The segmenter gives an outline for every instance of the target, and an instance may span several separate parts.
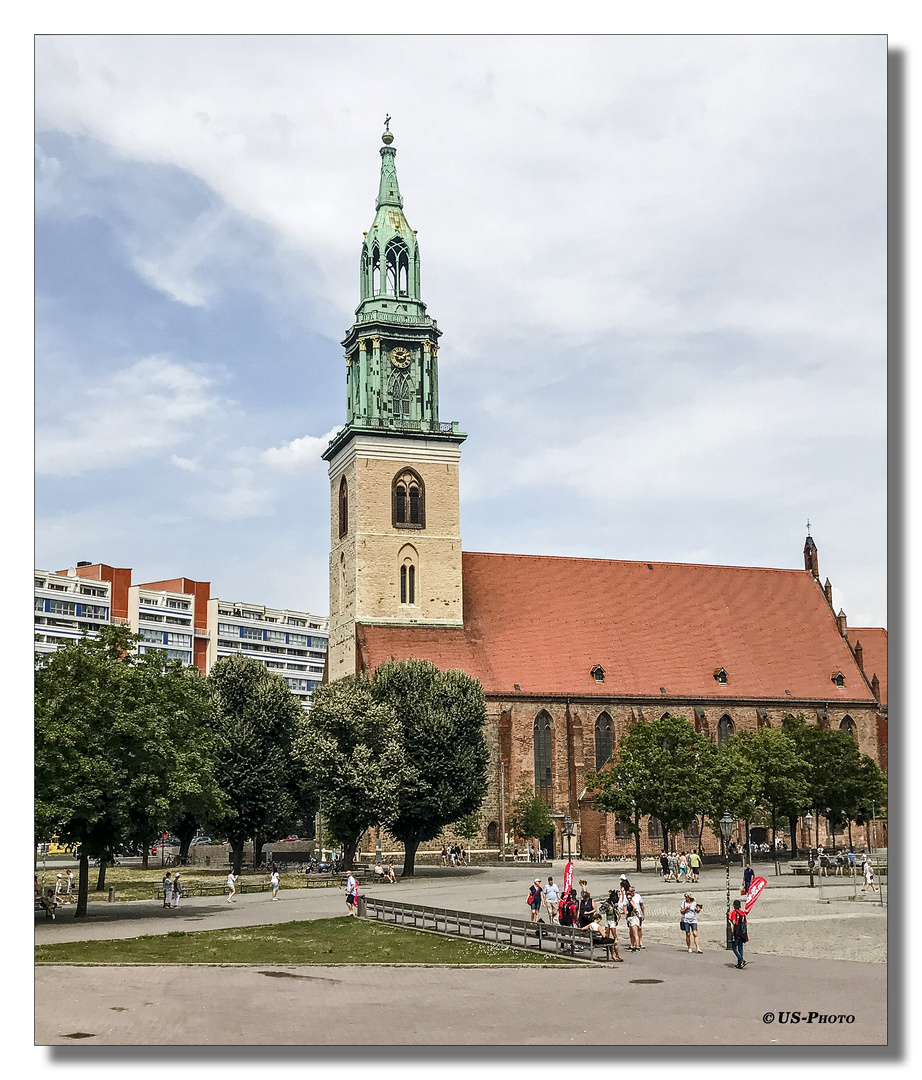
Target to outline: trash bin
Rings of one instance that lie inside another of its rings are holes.
[[[115,892],[115,886],[110,886],[108,894],[108,902],[114,902]]]

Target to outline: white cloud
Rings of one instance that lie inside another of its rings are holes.
[[[295,439],[282,446],[268,449],[261,453],[260,460],[271,469],[286,472],[297,472],[302,473],[319,468],[323,465],[320,455],[340,429],[338,426],[320,437],[306,436]]]
[[[39,475],[73,476],[88,470],[118,467],[135,463],[194,437],[196,422],[219,414],[224,405],[212,392],[212,380],[201,373],[163,357],[147,357],[113,374],[103,381],[86,387],[74,382],[55,395],[50,387],[45,392],[53,396],[43,406],[44,418],[38,423],[36,437],[36,470]]]
[[[178,468],[184,471],[190,472],[194,472],[198,471],[200,464],[200,459],[196,458],[186,458],[173,454],[170,459],[172,463]]]

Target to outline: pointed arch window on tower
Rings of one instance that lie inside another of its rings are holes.
[[[410,414],[411,387],[409,373],[404,371],[395,371],[389,377],[389,387],[392,416],[397,420],[409,420]]]
[[[342,477],[339,489],[339,536],[344,537],[348,531],[348,490],[346,478]]]
[[[406,469],[398,473],[392,485],[393,526],[397,528],[425,529],[425,492],[423,482],[417,473],[411,469]]]
[[[396,296],[408,296],[409,255],[407,247],[401,238],[396,238],[387,245],[385,253],[386,272],[385,285],[385,291],[387,295]]]
[[[729,715],[723,715],[718,723],[717,732],[717,744],[721,745],[727,741],[735,732],[735,724]]]
[[[401,550],[398,556],[399,568],[399,601],[401,605],[416,606],[418,593],[418,555],[413,545],[405,545]]]
[[[380,294],[381,290],[381,265],[379,248],[376,244],[372,249],[371,262],[371,286],[372,295],[376,296]]]

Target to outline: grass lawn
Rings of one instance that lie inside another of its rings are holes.
[[[107,867],[103,891],[96,891],[98,868],[90,867],[88,898],[89,903],[108,901],[108,889],[114,885],[116,901],[152,900],[168,868],[172,876],[179,870],[181,880],[189,884],[195,883],[218,884],[225,882],[229,868],[177,867],[162,868],[157,865],[145,870],[138,866]],[[283,872],[280,876],[280,889],[304,887],[305,877],[303,873]],[[264,871],[257,872],[251,871],[242,874],[239,880],[243,882],[269,882],[269,874]],[[57,870],[45,872],[45,886],[53,886]],[[41,869],[38,873],[41,881]],[[74,887],[76,895],[76,879]]]
[[[35,963],[148,964],[319,964],[324,965],[369,963],[474,964],[569,964],[575,962],[548,952],[527,951],[498,943],[469,941],[345,916],[341,917],[244,928],[188,932],[179,931],[127,939],[87,941],[36,946]]]

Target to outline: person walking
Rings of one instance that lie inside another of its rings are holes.
[[[554,882],[553,877],[549,876],[544,891],[544,900],[547,910],[549,918],[549,922],[553,925],[557,919],[559,902],[559,891],[557,886]]]
[[[72,870],[69,870],[67,876],[67,891],[68,895],[73,895],[74,875]]]
[[[620,956],[617,929],[619,918],[619,890],[612,888],[608,897],[600,906],[600,911],[602,918],[602,930],[605,940],[609,960],[613,962],[624,962]]]
[[[679,883],[686,883],[689,869],[686,853],[682,851],[679,856],[678,861],[678,879]]]
[[[689,868],[692,882],[697,883],[699,878],[701,863],[701,856],[696,850],[688,854]]]
[[[356,916],[357,912],[358,888],[356,879],[351,870],[347,876],[346,887],[346,902],[349,916]]]
[[[229,891],[227,898],[228,903],[234,902],[234,898],[236,890],[235,886],[237,878],[232,869],[227,876],[226,885]]]
[[[664,849],[659,856],[660,870],[660,875],[665,882],[669,871],[668,856]]]
[[[534,882],[529,891],[527,902],[531,912],[531,922],[537,922],[541,908],[543,892],[540,879],[534,879]]]
[[[733,901],[733,907],[728,916],[732,925],[731,940],[731,948],[737,958],[736,969],[742,969],[747,965],[743,955],[744,945],[748,940],[748,920],[741,901],[737,899]]]
[[[182,897],[183,893],[182,885],[180,881],[180,875],[177,871],[173,881],[173,890],[172,907],[174,910],[178,908],[180,899]]]
[[[277,900],[280,881],[280,876],[277,870],[274,869],[270,877],[270,882],[272,894],[271,899],[273,900]]]
[[[864,875],[865,885],[862,890],[863,892],[870,888],[872,892],[876,892],[877,888],[875,882],[874,871],[870,859],[866,857],[864,864]]]
[[[741,895],[747,895],[755,875],[751,867],[750,863],[747,862],[745,868],[743,878],[743,884],[741,892]]]
[[[687,952],[703,953],[700,947],[698,931],[698,914],[702,909],[702,905],[696,902],[693,895],[686,892],[683,903],[679,906],[681,918],[680,927],[685,933]],[[692,947],[692,938],[694,942],[694,951]]]
[[[166,872],[162,880],[163,894],[163,908],[171,908],[173,888],[173,884],[170,872]]]
[[[622,912],[626,916],[630,939],[630,951],[638,951],[646,947],[642,945],[642,923],[644,915],[644,907],[642,898],[632,886],[626,889],[622,905]]]

